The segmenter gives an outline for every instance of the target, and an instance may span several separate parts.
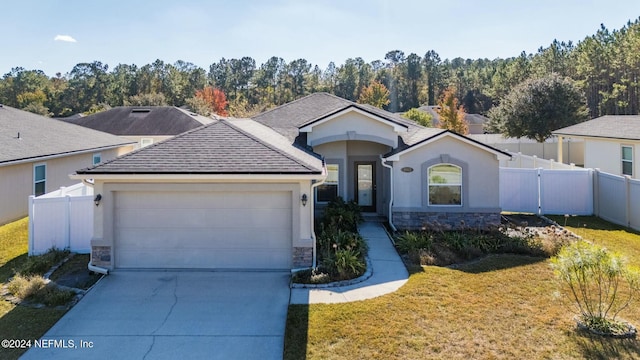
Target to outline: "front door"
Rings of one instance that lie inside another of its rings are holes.
[[[375,170],[375,162],[356,162],[355,165],[356,170],[355,173],[355,200],[361,208],[363,212],[376,212],[376,185],[375,181],[376,177]]]

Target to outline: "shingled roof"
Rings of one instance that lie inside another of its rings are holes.
[[[115,135],[126,136],[170,136],[179,134],[196,128],[214,121],[214,119],[202,116],[177,107],[167,106],[122,106],[87,116],[78,118],[65,118],[61,120],[96,130],[107,132]]]
[[[295,147],[286,139],[274,131],[249,119],[219,119],[208,125],[186,132],[175,137],[138,150],[108,162],[86,169],[78,170],[76,174],[321,174],[323,167],[321,160]]]
[[[20,161],[28,161],[43,157],[56,156],[118,147],[131,144],[131,141],[106,133],[82,127],[17,109],[0,104],[0,165]]]
[[[640,140],[640,115],[606,115],[591,120],[553,131],[553,135],[590,137],[635,140]]]
[[[428,129],[398,115],[367,104],[359,104],[328,93],[321,92],[314,93],[255,116],[253,119],[275,130],[293,142],[302,143],[299,138],[307,135],[299,133],[299,128],[303,126],[323,119],[351,107],[356,108],[407,128],[407,132],[400,133],[402,146],[409,146],[436,132],[441,132],[441,129]]]

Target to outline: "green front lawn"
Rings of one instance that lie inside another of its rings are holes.
[[[431,266],[424,266],[414,271],[406,285],[394,293],[371,300],[333,305],[290,305],[285,343],[285,359],[456,359],[460,358],[549,359],[640,359],[640,341],[602,338],[576,332],[572,314],[564,303],[554,297],[557,286],[547,259],[506,254],[490,256],[480,261],[454,269]],[[631,263],[640,264],[640,235],[612,225],[592,217],[568,219],[588,226],[571,229],[586,238],[626,255]],[[636,302],[635,306],[620,315],[640,327],[640,304]]]
[[[4,299],[0,299],[0,339],[38,339],[65,314],[66,310],[42,309],[35,309],[22,306],[16,306]],[[22,267],[27,261],[28,237],[28,219],[24,218],[15,222],[0,226],[0,286],[4,286],[10,277],[14,275],[14,270]],[[0,359],[16,359],[27,349],[7,349],[0,347]]]

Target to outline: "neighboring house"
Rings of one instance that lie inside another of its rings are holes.
[[[469,134],[485,134],[484,125],[489,119],[483,115],[477,114],[465,114],[465,120],[468,126]],[[417,109],[427,113],[432,116],[432,123],[434,127],[439,127],[439,115],[437,111],[440,107],[436,105],[434,106],[422,106]]]
[[[170,138],[174,136],[212,122],[212,118],[202,116],[181,108],[170,106],[121,106],[87,116],[63,118],[63,121],[126,138],[136,142],[137,148],[147,146],[153,143]]]
[[[558,137],[558,144],[563,144],[563,138],[580,139],[584,140],[584,168],[597,168],[604,172],[619,175],[627,175],[637,179],[640,178],[640,167],[636,164],[640,158],[640,115],[607,115],[557,130],[552,133]],[[564,150],[562,146],[558,146],[558,153],[562,154]]]
[[[95,179],[94,192],[102,197],[95,209],[91,264],[108,268],[224,268],[284,269],[312,266],[315,262],[315,245],[313,223],[316,208],[321,208],[337,196],[356,201],[365,212],[387,216],[399,229],[415,229],[436,225],[448,228],[472,227],[481,228],[499,224],[499,160],[510,158],[508,154],[447,130],[424,128],[393,114],[371,106],[358,104],[324,93],[316,93],[276,108],[250,119],[217,119],[212,123],[97,166],[76,171],[75,179]]]
[[[77,182],[68,177],[79,168],[89,166],[112,159],[133,149],[131,141],[109,134],[66,123],[6,106],[0,104],[0,225],[28,215],[28,198],[31,194],[37,196],[61,187],[71,185]]]

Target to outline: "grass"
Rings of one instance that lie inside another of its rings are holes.
[[[0,339],[38,339],[67,311],[48,308],[37,309],[15,305],[0,298]],[[29,262],[26,254],[28,249],[28,219],[26,218],[0,226],[0,286],[4,286],[10,277],[14,275],[15,269],[20,269],[26,266]],[[26,350],[22,349],[8,349],[0,348],[0,359],[16,359]]]
[[[491,256],[455,269],[431,266],[415,267],[407,284],[394,293],[370,300],[343,304],[290,305],[285,340],[285,359],[364,359],[457,359],[461,358],[502,359],[524,358],[531,359],[640,359],[640,340],[603,338],[576,331],[572,313],[554,294],[558,288],[547,259],[504,254]],[[591,217],[569,219],[588,226],[575,227],[578,234],[626,255],[632,263],[640,263],[640,235]],[[636,325],[640,325],[640,307],[638,303],[620,316]]]

